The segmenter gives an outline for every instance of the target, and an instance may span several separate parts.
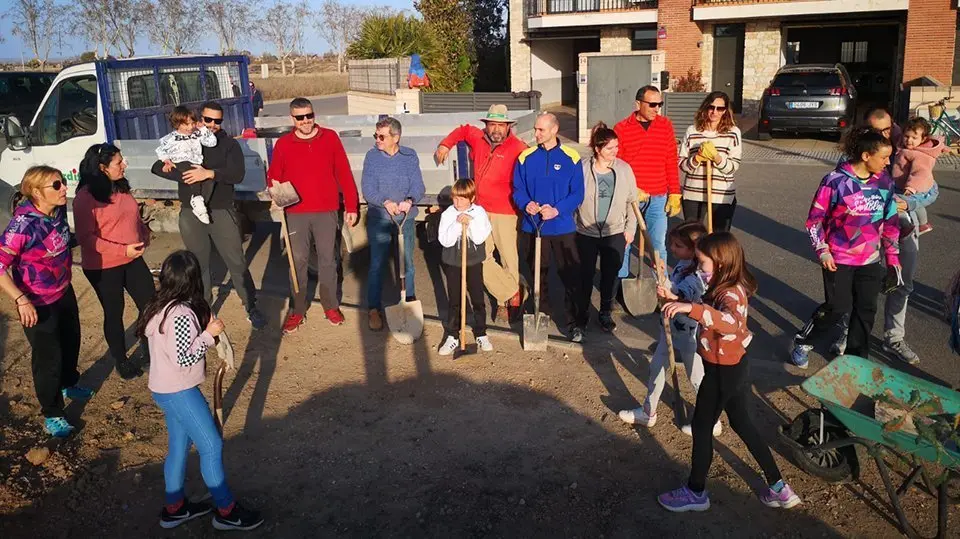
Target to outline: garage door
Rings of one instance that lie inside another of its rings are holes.
[[[651,83],[651,57],[647,55],[631,55],[627,56],[601,56],[588,58],[588,97],[587,122],[589,126],[595,125],[599,120],[611,126],[635,109],[635,97],[637,89]]]

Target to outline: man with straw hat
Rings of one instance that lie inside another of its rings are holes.
[[[483,279],[485,288],[496,298],[498,305],[507,307],[510,319],[518,319],[522,296],[519,274],[519,259],[517,247],[518,212],[512,199],[513,168],[520,154],[528,147],[510,131],[515,121],[510,119],[507,107],[501,104],[495,104],[490,107],[487,113],[481,120],[485,125],[483,130],[471,125],[463,125],[453,130],[438,146],[435,156],[438,163],[444,163],[451,149],[463,141],[470,147],[476,186],[476,204],[485,209],[492,224],[492,232],[486,241],[486,258],[483,264]],[[492,311],[495,321],[499,310],[495,307]],[[499,263],[494,257],[495,250],[499,256]]]

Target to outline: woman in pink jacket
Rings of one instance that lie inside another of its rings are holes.
[[[155,292],[152,275],[142,256],[149,237],[149,231],[140,218],[138,203],[131,194],[129,184],[125,177],[126,164],[118,148],[111,144],[97,144],[90,147],[80,165],[80,179],[73,205],[76,234],[81,250],[83,271],[96,293],[104,312],[103,329],[109,350],[115,361],[118,373],[126,380],[143,375],[140,366],[133,359],[128,359],[123,317],[125,301],[124,290],[129,294],[141,312]]]

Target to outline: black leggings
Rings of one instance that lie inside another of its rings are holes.
[[[878,262],[864,266],[837,265],[837,272],[822,270],[824,286],[825,302],[817,308],[810,319],[795,337],[795,342],[799,344],[810,344],[821,335],[829,331],[849,313],[850,319],[846,350],[847,354],[867,358],[869,353],[869,339],[872,332],[877,310],[877,302],[887,270]]]
[[[712,430],[722,412],[726,412],[731,427],[741,439],[760,466],[770,486],[781,480],[781,474],[767,444],[763,441],[748,412],[748,403],[750,392],[747,376],[749,371],[744,359],[739,364],[728,366],[704,362],[704,376],[698,391],[692,424],[693,444],[692,464],[688,487],[697,493],[705,491],[705,481],[713,458],[713,441]]]
[[[482,264],[467,265],[467,300],[474,316],[474,321],[471,327],[475,337],[486,336],[486,312],[483,279],[483,269]],[[447,335],[459,339],[461,300],[461,267],[444,264],[443,267],[446,275],[448,296],[448,312],[447,321],[444,326]]]
[[[103,331],[111,354],[118,365],[127,359],[127,350],[123,317],[125,304],[124,289],[128,292],[141,312],[155,293],[153,278],[148,267],[142,258],[137,258],[123,265],[106,269],[94,270],[85,269],[84,273],[94,289],[102,306],[104,314]]]
[[[735,212],[737,204],[736,198],[731,204],[713,204],[713,229],[715,232],[722,231],[728,231],[731,229],[733,216]],[[694,201],[683,199],[682,204],[683,213],[685,221],[702,221],[706,226],[707,210],[707,204],[704,202]]]
[[[60,299],[49,305],[35,307],[37,314],[37,323],[31,328],[24,327],[24,333],[32,349],[32,373],[36,393],[43,415],[48,418],[64,416],[64,404],[61,389],[76,385],[79,380],[77,366],[79,354],[81,328],[76,297],[71,284]]]
[[[600,313],[609,313],[612,309],[616,288],[619,281],[618,275],[623,259],[625,247],[625,239],[622,233],[600,238],[591,237],[578,233],[575,238],[580,260],[581,290],[578,301],[578,316],[577,325],[585,328],[587,324],[597,260],[600,259]]]

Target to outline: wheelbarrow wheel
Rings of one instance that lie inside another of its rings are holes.
[[[820,429],[820,410],[807,410],[796,418],[788,425],[781,428],[782,434],[794,443],[789,444],[793,459],[799,468],[812,475],[830,483],[841,483],[851,481],[859,470],[857,455],[853,445],[816,453],[812,449],[819,445]],[[843,428],[833,425],[828,421],[824,429],[824,444],[849,437]]]

